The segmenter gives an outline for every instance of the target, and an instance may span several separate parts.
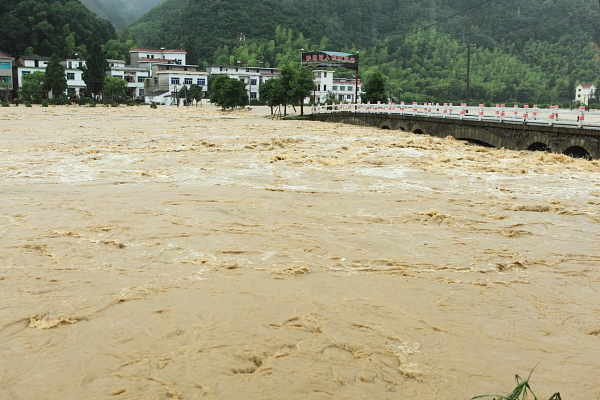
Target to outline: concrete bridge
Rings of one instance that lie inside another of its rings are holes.
[[[502,120],[487,118],[475,109],[469,118],[457,114],[453,117],[436,115],[421,115],[395,114],[386,108],[383,112],[363,111],[355,111],[347,107],[345,111],[342,107],[336,108],[330,106],[330,111],[314,109],[311,118],[317,121],[334,122],[376,127],[383,129],[398,130],[440,137],[451,136],[458,139],[495,147],[517,150],[547,151],[581,158],[600,159],[600,129],[594,125],[600,125],[593,122],[584,127],[581,123],[574,124],[566,120],[561,124],[557,123],[550,125],[541,119],[528,121],[530,116]]]

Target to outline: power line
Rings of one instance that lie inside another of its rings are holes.
[[[493,0],[484,0],[479,3],[459,12],[456,13],[446,18],[424,27],[420,28],[413,32],[400,37],[397,40],[388,42],[385,45],[387,46],[391,44],[395,44],[395,43],[414,35],[422,31],[426,30],[443,23],[458,16],[468,12],[489,2]]]

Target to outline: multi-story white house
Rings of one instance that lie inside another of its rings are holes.
[[[590,104],[590,98],[596,97],[595,96],[597,88],[596,85],[588,84],[579,84],[575,89],[575,99],[573,100],[580,102],[584,104]]]
[[[337,98],[339,101],[351,103],[355,103],[356,89],[357,84],[356,79],[342,78],[333,78],[333,85],[331,91]],[[359,79],[358,84],[358,97],[359,103],[361,99],[362,83]]]
[[[170,64],[185,65],[187,53],[185,50],[175,50],[177,49],[168,50],[163,48],[159,49],[142,49],[138,48],[130,50],[131,60],[131,66],[148,70],[152,70],[152,65],[157,64]]]
[[[127,96],[133,98],[143,97],[145,91],[144,87],[146,79],[150,77],[150,70],[129,65],[128,66],[124,60],[107,60],[108,66],[106,73],[108,76],[112,76],[123,79],[127,82]]]
[[[20,56],[15,60],[17,61],[18,79],[18,86],[20,87],[22,84],[22,77],[23,77],[33,72],[39,71],[40,72],[45,72],[47,65],[50,60],[50,57],[32,56]]]
[[[208,74],[213,75],[225,74],[231,78],[243,81],[246,85],[246,90],[250,100],[259,99],[259,86],[263,83],[270,79],[275,78],[280,76],[280,70],[275,68],[253,67],[246,67],[239,65],[234,67],[228,66],[207,66],[206,69]]]
[[[70,95],[83,96],[86,88],[86,84],[83,80],[83,71],[80,69],[85,66],[86,62],[77,55],[75,58],[69,58],[60,62],[61,65],[65,68],[65,72],[67,81],[67,93]]]
[[[340,78],[334,78],[335,71],[319,70],[314,70],[315,90],[311,98],[314,98],[316,103],[323,103],[330,93],[339,101],[354,103],[355,99],[356,79]],[[358,84],[358,99],[360,102],[362,87],[362,83],[359,79]]]
[[[174,104],[179,92],[183,86],[197,85],[201,87],[203,92],[206,93],[208,89],[208,73],[203,71],[197,71],[198,66],[194,65],[182,65],[168,63],[164,64],[156,64],[152,66],[151,75],[149,78],[145,79],[144,96],[146,102],[153,102],[170,105]]]

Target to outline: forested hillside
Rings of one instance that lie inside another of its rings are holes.
[[[40,55],[49,56],[54,53],[64,56],[76,50],[87,42],[93,36],[103,43],[116,37],[116,31],[109,21],[97,18],[92,12],[77,0],[0,0],[0,15],[2,19],[0,26],[0,50],[16,56],[26,53],[28,46],[31,53]]]
[[[79,0],[100,18],[107,19],[113,23],[117,29],[122,29],[126,26],[134,21],[146,12],[166,0]]]
[[[361,51],[363,78],[377,68],[390,78],[389,87],[393,95],[409,100],[456,100],[464,98],[466,69],[466,50],[461,43],[477,43],[472,60],[472,98],[488,101],[554,102],[572,100],[574,87],[578,82],[596,83],[600,77],[600,63],[596,43],[600,37],[600,12],[597,0],[492,0],[457,16],[451,17],[478,4],[483,0],[380,0],[376,2],[356,0],[167,0],[127,28],[127,37],[132,38],[140,45],[154,47],[182,47],[189,51],[189,62],[231,64],[238,60],[252,66],[264,61],[268,66],[278,66],[299,60],[299,49],[322,50]],[[245,42],[235,35],[245,34]]]

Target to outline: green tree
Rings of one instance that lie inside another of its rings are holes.
[[[270,107],[271,111],[271,115],[273,115],[273,111],[274,107],[280,104],[277,99],[276,94],[279,90],[278,85],[279,85],[278,78],[272,78],[262,83],[259,87],[259,95],[260,99],[264,102]]]
[[[104,78],[103,93],[108,97],[115,99],[124,98],[127,87],[127,82],[123,79],[112,76],[105,76]]]
[[[303,115],[303,109],[304,99],[310,95],[314,88],[314,79],[312,71],[306,68],[300,68],[295,71],[293,78],[290,83],[290,98],[299,100],[301,109],[301,115]]]
[[[179,98],[184,100],[185,107],[186,106],[190,106],[188,105],[193,104],[195,91],[197,89],[193,89],[192,86],[198,86],[196,85],[190,85],[190,87],[183,85],[180,91],[179,92]]]
[[[57,98],[63,94],[68,88],[67,82],[65,74],[65,69],[60,63],[60,59],[56,53],[54,53],[51,58],[47,65],[45,73],[44,88],[46,90],[51,91],[53,97]]]
[[[80,68],[83,72],[83,80],[86,84],[88,93],[94,95],[100,95],[103,91],[106,73],[106,70],[108,66],[104,53],[103,53],[100,45],[95,41],[91,41],[87,46],[88,54],[86,65]]]
[[[203,91],[201,86],[195,84],[191,84],[189,88],[189,94],[191,99],[196,102],[196,106],[197,106],[199,101],[200,103],[204,95]]]
[[[124,42],[119,40],[111,39],[102,47],[102,49],[107,59],[124,60],[128,65],[131,61],[131,56],[129,51],[134,47],[134,40],[128,40]]]
[[[70,26],[71,25],[67,24],[63,26],[62,34],[64,41],[64,45],[62,55],[64,58],[68,58],[72,57],[75,53],[75,33],[70,31]]]
[[[236,79],[230,78],[226,75],[217,75],[212,83],[212,91],[210,99],[212,103],[225,109],[227,108],[242,107],[248,105],[248,96],[246,92],[245,83]]]
[[[379,101],[382,103],[388,103],[388,94],[386,88],[387,82],[387,78],[379,71],[374,71],[363,86],[364,93],[361,95],[363,104],[365,102],[377,103]]]
[[[21,101],[27,101],[36,103],[40,103],[42,101],[44,90],[44,83],[46,76],[46,74],[40,71],[36,71],[32,73],[27,75],[22,78],[22,85],[18,92]]]

